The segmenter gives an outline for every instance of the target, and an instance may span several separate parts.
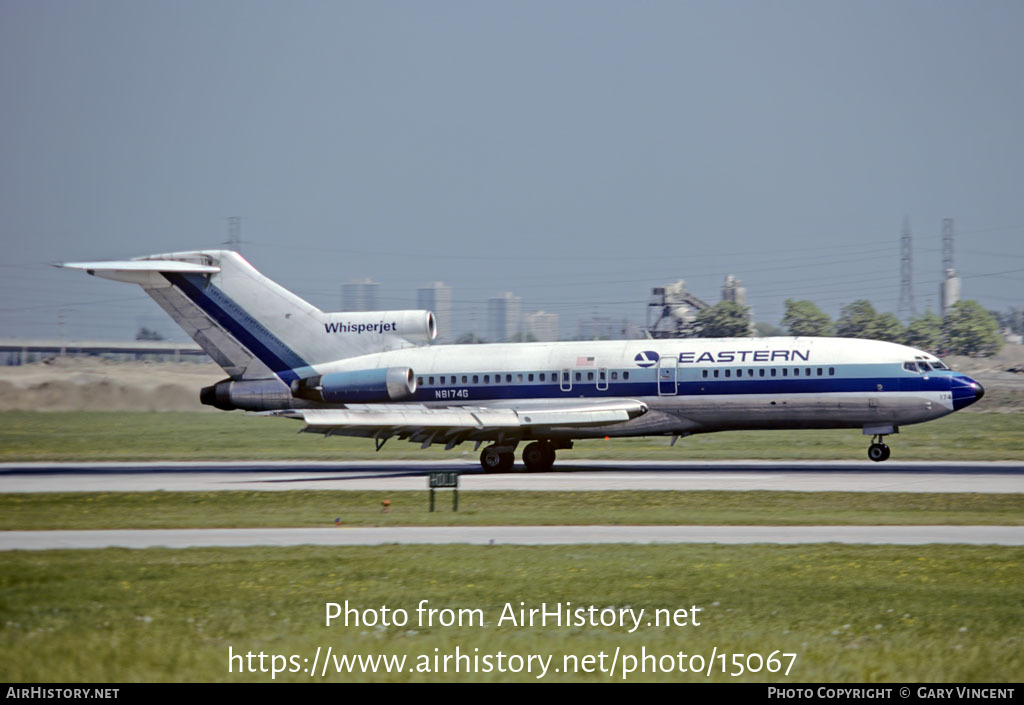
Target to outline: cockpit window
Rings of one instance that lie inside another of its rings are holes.
[[[946,370],[950,369],[946,364],[940,361],[935,361],[930,363],[934,369]]]
[[[917,363],[913,362],[904,362],[903,365],[903,369],[911,372],[918,373]]]
[[[927,362],[923,361],[918,361],[918,366],[921,371],[926,372],[931,370],[931,366]]]

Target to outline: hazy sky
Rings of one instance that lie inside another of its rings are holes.
[[[899,238],[905,216],[913,228],[916,306],[936,309],[943,217],[956,218],[956,261],[965,296],[999,310],[1024,305],[1024,8],[1020,0],[972,2],[908,1],[531,2],[166,0],[0,0],[0,336],[57,337],[62,314],[68,338],[127,339],[143,324],[180,339],[183,334],[138,288],[50,268],[48,262],[110,258],[219,246],[227,239],[227,217],[242,216],[243,253],[260,270],[324,309],[340,308],[340,283],[365,276],[380,281],[383,306],[413,309],[416,288],[439,279],[453,286],[456,311],[465,329],[475,308],[479,331],[485,330],[487,299],[509,289],[523,298],[523,310],[561,313],[563,336],[575,334],[577,317],[613,314],[643,323],[651,287],[685,278],[692,292],[714,303],[726,273],[743,279],[756,320],[778,324],[786,298],[810,298],[835,317],[843,304],[864,297],[895,313],[899,298]]]

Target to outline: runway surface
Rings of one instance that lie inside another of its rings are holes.
[[[595,491],[600,490],[732,490],[855,491],[1024,493],[1024,462],[889,462],[877,464],[866,461],[559,461],[555,472],[484,474],[475,461],[238,462],[198,463],[0,463],[0,492],[175,491],[256,490],[263,491],[306,490],[426,490],[429,472],[459,471],[461,490]]]
[[[764,490],[1024,493],[1024,462],[939,463],[935,462],[872,463],[851,461],[828,462],[722,461],[561,461],[556,472],[486,474],[472,461],[236,462],[206,463],[52,463],[0,464],[0,492],[171,491],[252,490],[426,490],[429,472],[460,472],[460,490],[598,491],[603,490]],[[0,532],[0,550],[82,549],[112,547],[143,548],[156,547],[426,544],[503,544],[536,545],[584,543],[758,543],[783,544],[828,542],[914,545],[936,543],[1024,545],[1024,527],[988,526],[567,526],[419,527],[353,528],[343,527],[286,529],[218,529]]]
[[[731,544],[796,544],[819,543],[919,545],[929,544],[1024,545],[1024,527],[986,526],[812,526],[790,527],[736,526],[476,526],[472,527],[430,527],[259,529],[56,531],[18,531],[0,532],[0,550],[94,549],[112,547],[135,548],[165,547],[169,548],[315,545],[322,546],[360,546],[392,544],[558,545],[563,544],[628,543],[639,544],[706,543]]]

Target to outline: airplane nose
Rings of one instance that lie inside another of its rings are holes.
[[[958,410],[963,408],[980,400],[984,395],[984,388],[977,382],[963,375],[958,375],[950,378],[954,410]]]

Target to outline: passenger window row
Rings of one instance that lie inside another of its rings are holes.
[[[569,384],[570,372],[566,370],[561,372],[520,373],[457,375],[419,376],[417,382],[419,386],[451,385],[462,384],[467,385],[486,384],[503,384],[545,382],[558,383],[560,376],[562,384]],[[702,369],[701,374],[702,378],[746,378],[809,377],[836,376],[836,367],[818,367],[768,368],[728,368]],[[600,382],[629,380],[630,371],[582,371],[576,370],[571,373],[573,381],[579,383],[596,381]],[[916,372],[918,364],[925,370],[930,369],[927,364],[920,361],[916,363],[908,362],[903,365],[906,370]]]
[[[557,383],[559,379],[559,372],[541,372],[537,373],[500,373],[490,374],[417,376],[417,386],[454,385],[461,384],[465,385],[488,384],[499,384],[546,382]],[[575,382],[594,381],[607,382],[608,372],[604,369],[597,371],[574,371],[574,378]],[[563,383],[568,383],[570,378],[570,371],[562,371],[561,376]],[[612,371],[609,378],[613,381],[617,381],[621,378],[619,371]],[[629,371],[622,371],[621,380],[629,380]]]
[[[825,368],[821,367],[814,368],[810,367],[802,368],[797,367],[791,368],[755,368],[717,369],[710,370],[702,369],[702,378],[722,378],[740,378],[747,377],[751,378],[778,377],[799,377],[826,376]],[[835,376],[835,368],[830,366],[827,370],[827,376]]]

